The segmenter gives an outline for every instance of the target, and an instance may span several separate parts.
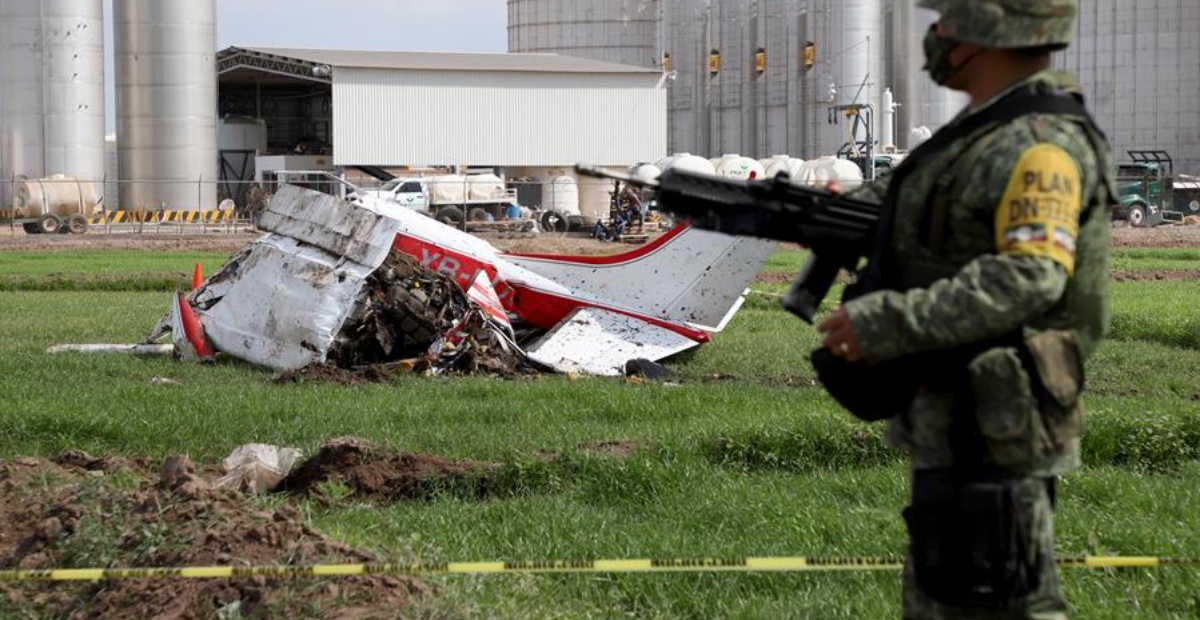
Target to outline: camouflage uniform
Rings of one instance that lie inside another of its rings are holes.
[[[923,154],[893,190],[895,218],[886,256],[895,264],[893,290],[877,291],[847,302],[844,306],[867,362],[875,363],[966,346],[1013,332],[1022,336],[1035,364],[1024,363],[1017,347],[989,348],[940,382],[936,376],[922,386],[907,413],[888,421],[886,440],[909,453],[915,476],[927,471],[955,471],[966,460],[1002,471],[1013,480],[1013,498],[1030,514],[1028,558],[1042,568],[1034,590],[1003,609],[954,607],[936,602],[916,587],[911,568],[904,569],[904,618],[1066,618],[1067,605],[1058,587],[1053,551],[1053,477],[1078,467],[1082,414],[1078,399],[1082,383],[1082,361],[1094,351],[1108,324],[1108,207],[1114,199],[1111,157],[1103,139],[1085,119],[1039,113],[981,129],[936,152]],[[1043,71],[954,120],[942,132],[981,112],[1016,90],[1061,90],[1069,86],[1060,75]],[[1064,0],[927,0],[922,4],[945,12],[961,1],[984,7],[1062,7]],[[930,243],[930,199],[934,195],[944,201],[935,243]],[[960,430],[964,416],[971,421],[973,434],[967,445]],[[943,13],[943,24],[957,32],[954,15]],[[1021,19],[999,13],[992,19]],[[1021,48],[1045,43],[1037,38]]]

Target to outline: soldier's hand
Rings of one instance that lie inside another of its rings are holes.
[[[834,356],[843,358],[848,362],[859,362],[864,360],[864,356],[847,313],[843,307],[839,306],[833,310],[832,314],[817,326],[818,331],[823,334],[822,345],[828,348]]]
[[[834,195],[839,195],[844,192],[844,188],[840,180],[836,179],[832,179],[827,182],[825,186],[825,190]]]

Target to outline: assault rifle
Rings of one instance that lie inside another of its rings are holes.
[[[768,180],[748,181],[726,179],[706,174],[670,169],[654,180],[608,171],[581,163],[575,167],[578,174],[611,179],[657,190],[658,205],[662,210],[687,218],[693,227],[734,235],[751,236],[801,244],[811,249],[811,255],[783,298],[783,307],[811,324],[820,303],[828,293],[841,269],[855,270],[861,258],[868,255],[875,240],[881,205],[876,202],[792,184],[785,173]]]

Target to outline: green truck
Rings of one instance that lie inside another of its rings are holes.
[[[1120,201],[1113,209],[1113,220],[1127,220],[1131,226],[1138,227],[1156,226],[1163,223],[1182,222],[1186,216],[1193,215],[1200,216],[1200,177],[1174,174],[1172,159],[1165,150],[1131,150],[1126,152],[1130,161],[1117,165],[1117,182]]]

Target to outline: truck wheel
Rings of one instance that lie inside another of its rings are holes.
[[[481,207],[474,207],[468,213],[468,221],[488,221],[490,216],[487,210]]]
[[[437,212],[436,220],[446,225],[457,228],[461,228],[464,218],[463,212],[456,207],[446,207]]]
[[[1193,213],[1200,213],[1200,199],[1195,199],[1190,201],[1187,206],[1189,210]]]
[[[85,234],[90,226],[87,218],[80,214],[75,214],[68,217],[65,228],[70,234]]]
[[[58,217],[51,214],[42,215],[38,220],[37,225],[41,233],[51,234],[59,231],[61,223]]]
[[[559,213],[552,211],[545,211],[540,218],[540,224],[545,232],[562,233],[566,232],[568,227],[566,219]]]
[[[1140,204],[1135,204],[1130,207],[1127,216],[1130,226],[1135,227],[1141,227],[1145,226],[1146,220],[1146,213],[1145,206]]]
[[[41,229],[37,223],[24,223],[22,226],[24,231],[28,234],[41,234]]]

